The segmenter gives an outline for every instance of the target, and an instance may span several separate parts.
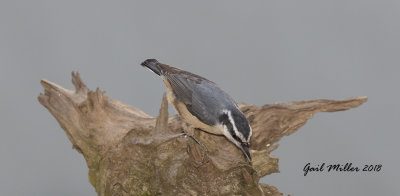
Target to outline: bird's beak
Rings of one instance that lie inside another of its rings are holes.
[[[248,144],[242,143],[241,145],[241,149],[245,155],[248,162],[252,162],[250,161],[252,160],[250,155],[249,148]]]

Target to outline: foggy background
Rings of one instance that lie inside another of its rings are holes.
[[[280,172],[263,178],[262,182],[275,186],[285,195],[398,195],[399,163],[399,128],[400,106],[399,102],[400,12],[400,0],[278,0],[256,1],[139,1],[38,0],[34,1],[1,0],[0,5],[0,83],[2,92],[0,98],[1,115],[0,148],[0,194],[9,196],[30,195],[44,196],[97,195],[88,180],[88,170],[83,156],[71,148],[71,143],[56,121],[44,107],[39,104],[37,97],[43,90],[39,82],[43,77],[71,90],[71,71],[78,70],[90,89],[101,88],[112,98],[134,106],[152,115],[157,114],[163,93],[166,89],[160,78],[138,65],[147,58],[156,58],[160,61],[203,76],[215,82],[239,102],[261,105],[270,103],[324,98],[331,99],[343,99],[354,96],[368,96],[369,100],[360,107],[348,111],[331,113],[318,113],[293,135],[284,138],[279,142],[280,147],[271,154],[279,157]],[[335,173],[311,173],[304,177],[302,169],[308,162],[315,164],[352,163],[360,168],[365,164],[383,164],[381,172]]]

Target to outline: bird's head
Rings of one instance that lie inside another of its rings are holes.
[[[250,138],[252,134],[252,131],[248,121],[244,115],[241,111],[235,108],[236,109],[230,110],[224,110],[220,116],[219,118],[219,122],[223,129],[223,132],[226,137],[240,149],[242,150],[248,162],[251,162],[251,158],[249,150],[249,146]]]

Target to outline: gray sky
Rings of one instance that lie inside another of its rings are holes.
[[[319,113],[296,133],[281,140],[279,148],[272,153],[280,158],[280,173],[268,176],[261,181],[276,186],[284,194],[302,195],[398,195],[399,163],[398,148],[400,107],[399,98],[400,0],[287,0],[253,1],[103,1],[71,0],[67,1],[49,0],[26,1],[2,0],[0,4],[0,82],[2,93],[0,100],[2,130],[0,134],[0,195],[97,195],[88,181],[87,167],[83,157],[71,148],[71,144],[57,122],[37,100],[38,93],[43,92],[39,82],[43,77],[65,87],[72,88],[70,73],[74,70],[79,71],[91,90],[100,86],[110,97],[135,106],[152,115],[157,113],[162,93],[166,91],[161,80],[151,73],[139,66],[140,62],[150,57],[201,75],[217,83],[238,101],[259,105],[277,102],[324,98],[333,99],[342,99],[353,96],[369,96],[368,102],[357,109],[334,113]],[[314,164],[350,162],[361,167],[365,164],[383,164],[383,169],[377,173],[312,173],[304,178],[302,170],[307,162]]]

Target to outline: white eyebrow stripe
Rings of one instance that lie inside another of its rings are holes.
[[[237,128],[234,120],[231,114],[231,111],[227,110],[223,110],[224,113],[228,115],[229,120],[231,123],[233,127],[234,131],[237,137],[238,136],[242,141],[242,142],[247,141],[249,141],[244,138],[243,134],[240,133]]]
[[[227,127],[226,125],[222,125],[224,134],[229,140],[237,146],[240,147],[240,145],[239,141],[235,140],[232,136],[227,128]]]
[[[248,137],[247,141],[250,145],[250,139],[252,135],[252,129],[250,125],[249,123],[250,133]]]

